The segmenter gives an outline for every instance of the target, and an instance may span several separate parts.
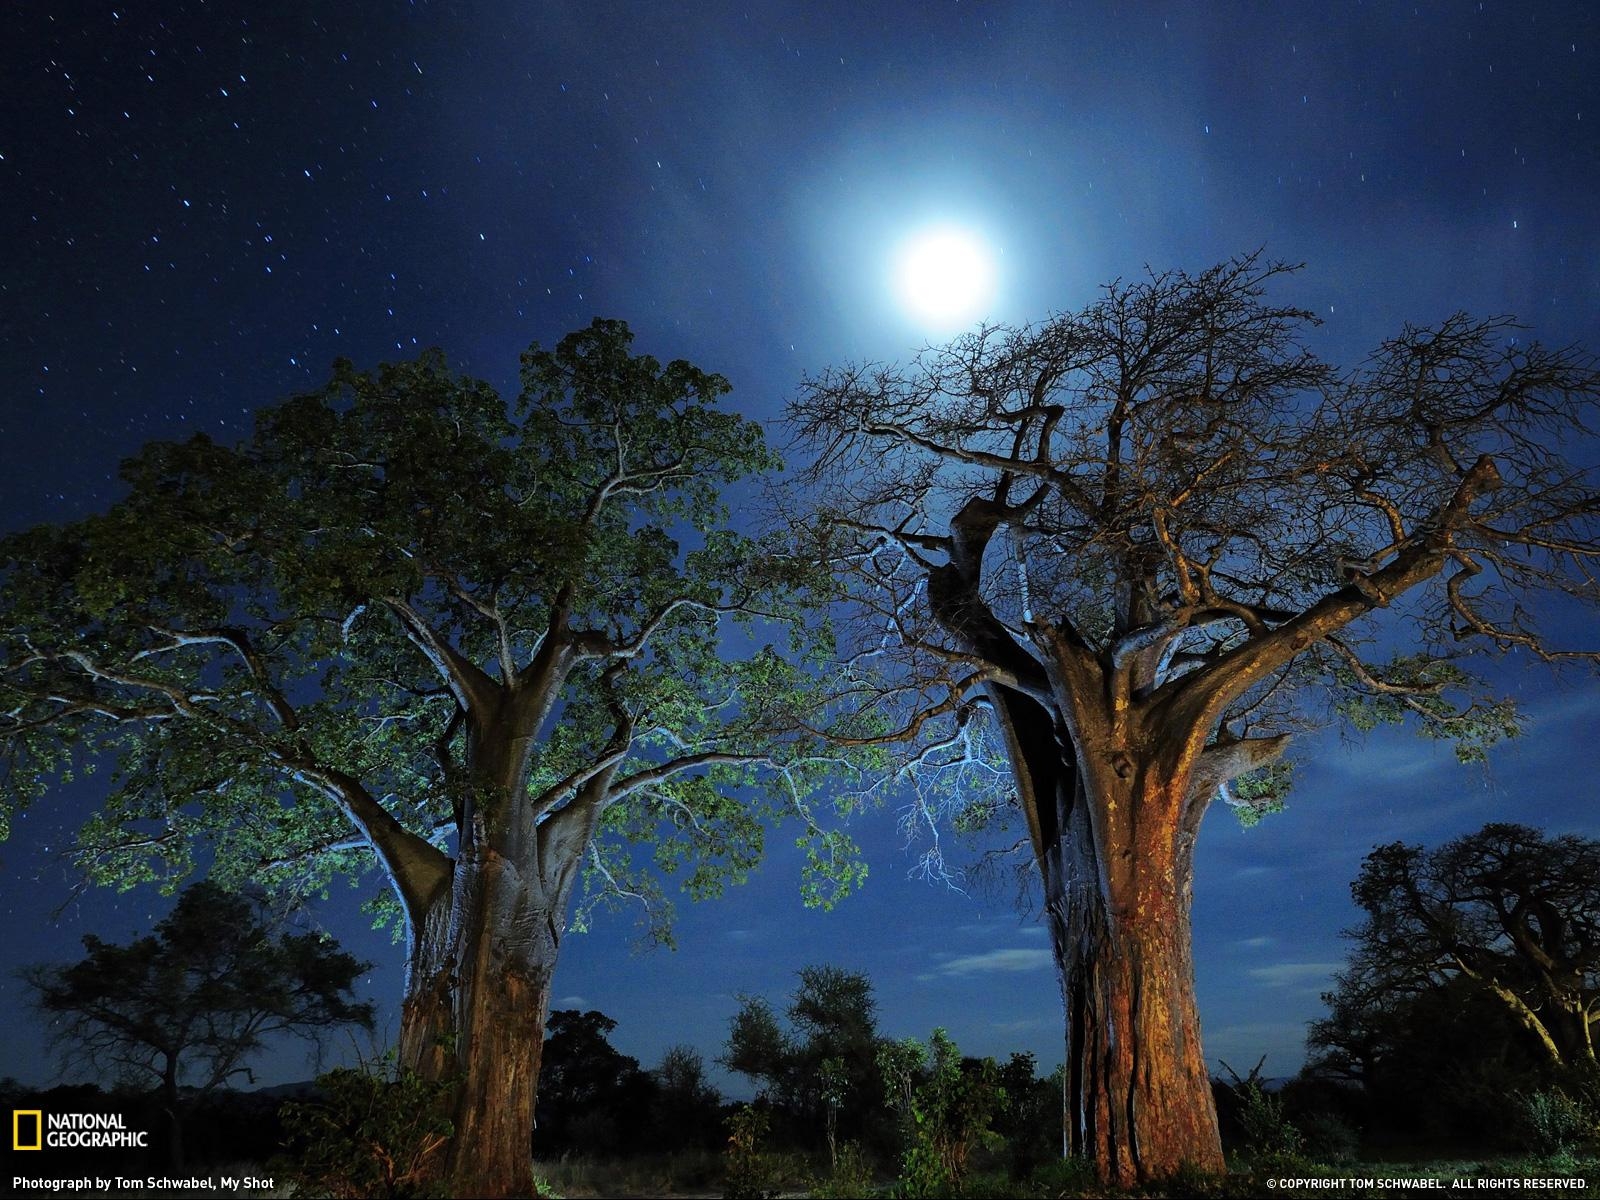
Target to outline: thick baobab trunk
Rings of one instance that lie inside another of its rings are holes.
[[[1039,847],[1045,906],[1065,1009],[1064,1151],[1091,1160],[1105,1181],[1122,1187],[1168,1176],[1186,1165],[1217,1174],[1224,1169],[1215,1106],[1200,1039],[1190,935],[1191,855],[1162,796],[1141,795],[1138,785],[1107,787],[1098,796],[1074,765],[1054,771],[1053,795],[1040,795]]]
[[[451,1194],[492,1197],[533,1195],[532,1155],[535,1098],[552,977],[556,963],[558,916],[539,910],[536,889],[527,886],[512,863],[491,850],[457,860],[452,889],[440,895],[414,936],[415,941],[402,1020],[401,1062],[426,1078],[452,1080],[454,1134],[442,1167]]]
[[[536,1092],[552,978],[577,868],[592,837],[611,770],[598,771],[582,784],[570,805],[538,822],[525,800],[531,735],[547,714],[558,683],[545,683],[499,694],[468,715],[464,788],[457,813],[460,844],[448,880],[430,897],[411,900],[412,944],[401,1030],[401,1063],[427,1079],[451,1082],[453,1132],[441,1171],[451,1195],[487,1197],[533,1195],[532,1149]]]

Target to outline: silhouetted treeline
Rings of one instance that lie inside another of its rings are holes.
[[[147,1146],[139,1149],[94,1149],[90,1161],[83,1152],[64,1149],[46,1149],[27,1157],[28,1172],[47,1177],[82,1175],[87,1160],[102,1176],[114,1172],[130,1175],[170,1175],[167,1121],[160,1096],[148,1092],[107,1090],[92,1084],[73,1084],[42,1088],[28,1087],[10,1078],[0,1081],[0,1110],[40,1110],[44,1113],[116,1114],[126,1130],[148,1132]],[[313,1092],[311,1084],[249,1092],[219,1089],[193,1099],[185,1117],[185,1172],[203,1173],[242,1163],[265,1164],[282,1150],[283,1134],[277,1113],[284,1100]]]
[[[638,1060],[615,1049],[607,1040],[617,1023],[599,1011],[556,1010],[549,1015],[537,1101],[536,1148],[541,1159],[575,1152],[598,1158],[693,1149],[719,1150],[726,1138],[723,1097],[708,1083],[700,1054],[688,1046],[669,1047],[656,1069],[644,1070]]]

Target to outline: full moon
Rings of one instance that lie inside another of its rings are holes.
[[[895,257],[895,286],[901,303],[911,316],[923,323],[943,329],[960,326],[983,315],[995,292],[996,273],[992,251],[980,236],[974,232],[954,226],[941,226],[918,231],[903,242]]]

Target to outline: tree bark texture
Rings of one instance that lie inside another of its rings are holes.
[[[558,814],[536,826],[520,805],[505,802],[523,790],[525,740],[491,730],[470,742],[469,766],[478,785],[462,813],[462,840],[449,881],[412,920],[412,941],[400,1041],[401,1064],[425,1078],[452,1083],[454,1132],[443,1168],[451,1195],[486,1197],[533,1195],[532,1151],[536,1089],[551,987],[576,866],[587,844],[593,821],[569,820]]]
[[[1115,887],[1109,898],[1098,891],[1094,857],[1063,838],[1060,874],[1046,878],[1046,909],[1066,1016],[1066,1087],[1063,1118],[1065,1147],[1095,1163],[1102,1179],[1122,1187],[1168,1176],[1186,1165],[1216,1174],[1224,1169],[1213,1096],[1203,1054],[1194,989],[1186,870],[1146,850],[1133,850],[1141,864],[1131,888]]]
[[[1192,847],[1198,812],[1186,811],[1173,792],[1174,780],[1154,762],[1147,770],[1119,751],[1096,761],[1078,753],[1067,733],[1044,707],[1022,696],[995,694],[1041,874],[1045,919],[1051,936],[1066,1017],[1063,1151],[1091,1161],[1104,1181],[1121,1187],[1168,1176],[1186,1165],[1215,1174],[1225,1170],[1215,1107],[1201,1042],[1191,947]]]
[[[536,1089],[557,946],[545,914],[538,912],[512,864],[488,851],[477,861],[458,861],[451,893],[440,897],[424,926],[417,931],[402,1019],[401,1064],[428,1079],[452,1082],[454,1132],[444,1169],[452,1194],[490,1197],[531,1195],[534,1188],[531,1157]]]

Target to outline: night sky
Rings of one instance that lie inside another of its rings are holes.
[[[1595,3],[1249,4],[700,4],[29,2],[5,5],[0,60],[0,530],[77,518],[117,498],[116,463],[149,439],[242,436],[256,408],[321,382],[338,355],[367,366],[438,344],[464,369],[513,391],[518,351],[609,315],[630,322],[640,350],[727,374],[740,410],[775,422],[802,375],[848,359],[897,358],[950,331],[918,323],[895,298],[890,262],[901,240],[927,225],[958,224],[994,248],[998,283],[983,317],[1018,322],[1089,303],[1101,283],[1151,267],[1196,269],[1254,248],[1308,266],[1272,293],[1321,315],[1314,348],[1349,366],[1407,321],[1434,322],[1457,310],[1517,314],[1542,341],[1600,343],[1600,12]],[[1216,805],[1200,841],[1194,914],[1200,1002],[1208,1059],[1291,1074],[1354,917],[1347,884],[1377,841],[1437,842],[1499,819],[1598,836],[1600,685],[1509,661],[1493,677],[1526,705],[1531,731],[1479,770],[1401,731],[1351,744],[1335,732],[1298,739],[1299,782],[1288,811],[1246,831]],[[620,1022],[613,1042],[649,1067],[676,1041],[716,1054],[741,991],[780,999],[809,962],[862,969],[875,980],[886,1034],[923,1036],[943,1023],[969,1054],[1035,1050],[1044,1069],[1060,1061],[1061,1015],[1046,936],[1006,889],[957,891],[907,876],[916,860],[886,810],[857,823],[874,869],[864,890],[831,915],[803,910],[788,836],[751,883],[708,905],[680,904],[679,950],[640,952],[626,912],[564,943],[555,1004],[600,1009]],[[152,890],[74,892],[60,852],[95,797],[92,780],[32,810],[0,851],[0,1074],[47,1083],[54,1070],[12,970],[20,963],[74,958],[83,932],[120,940],[145,931],[171,904]],[[378,964],[365,984],[394,1033],[402,949],[365,928],[354,893],[337,893],[318,915],[350,947]],[[311,1068],[298,1048],[266,1062],[261,1083],[306,1077]],[[1573,641],[1595,622],[1558,611],[1549,617]]]

